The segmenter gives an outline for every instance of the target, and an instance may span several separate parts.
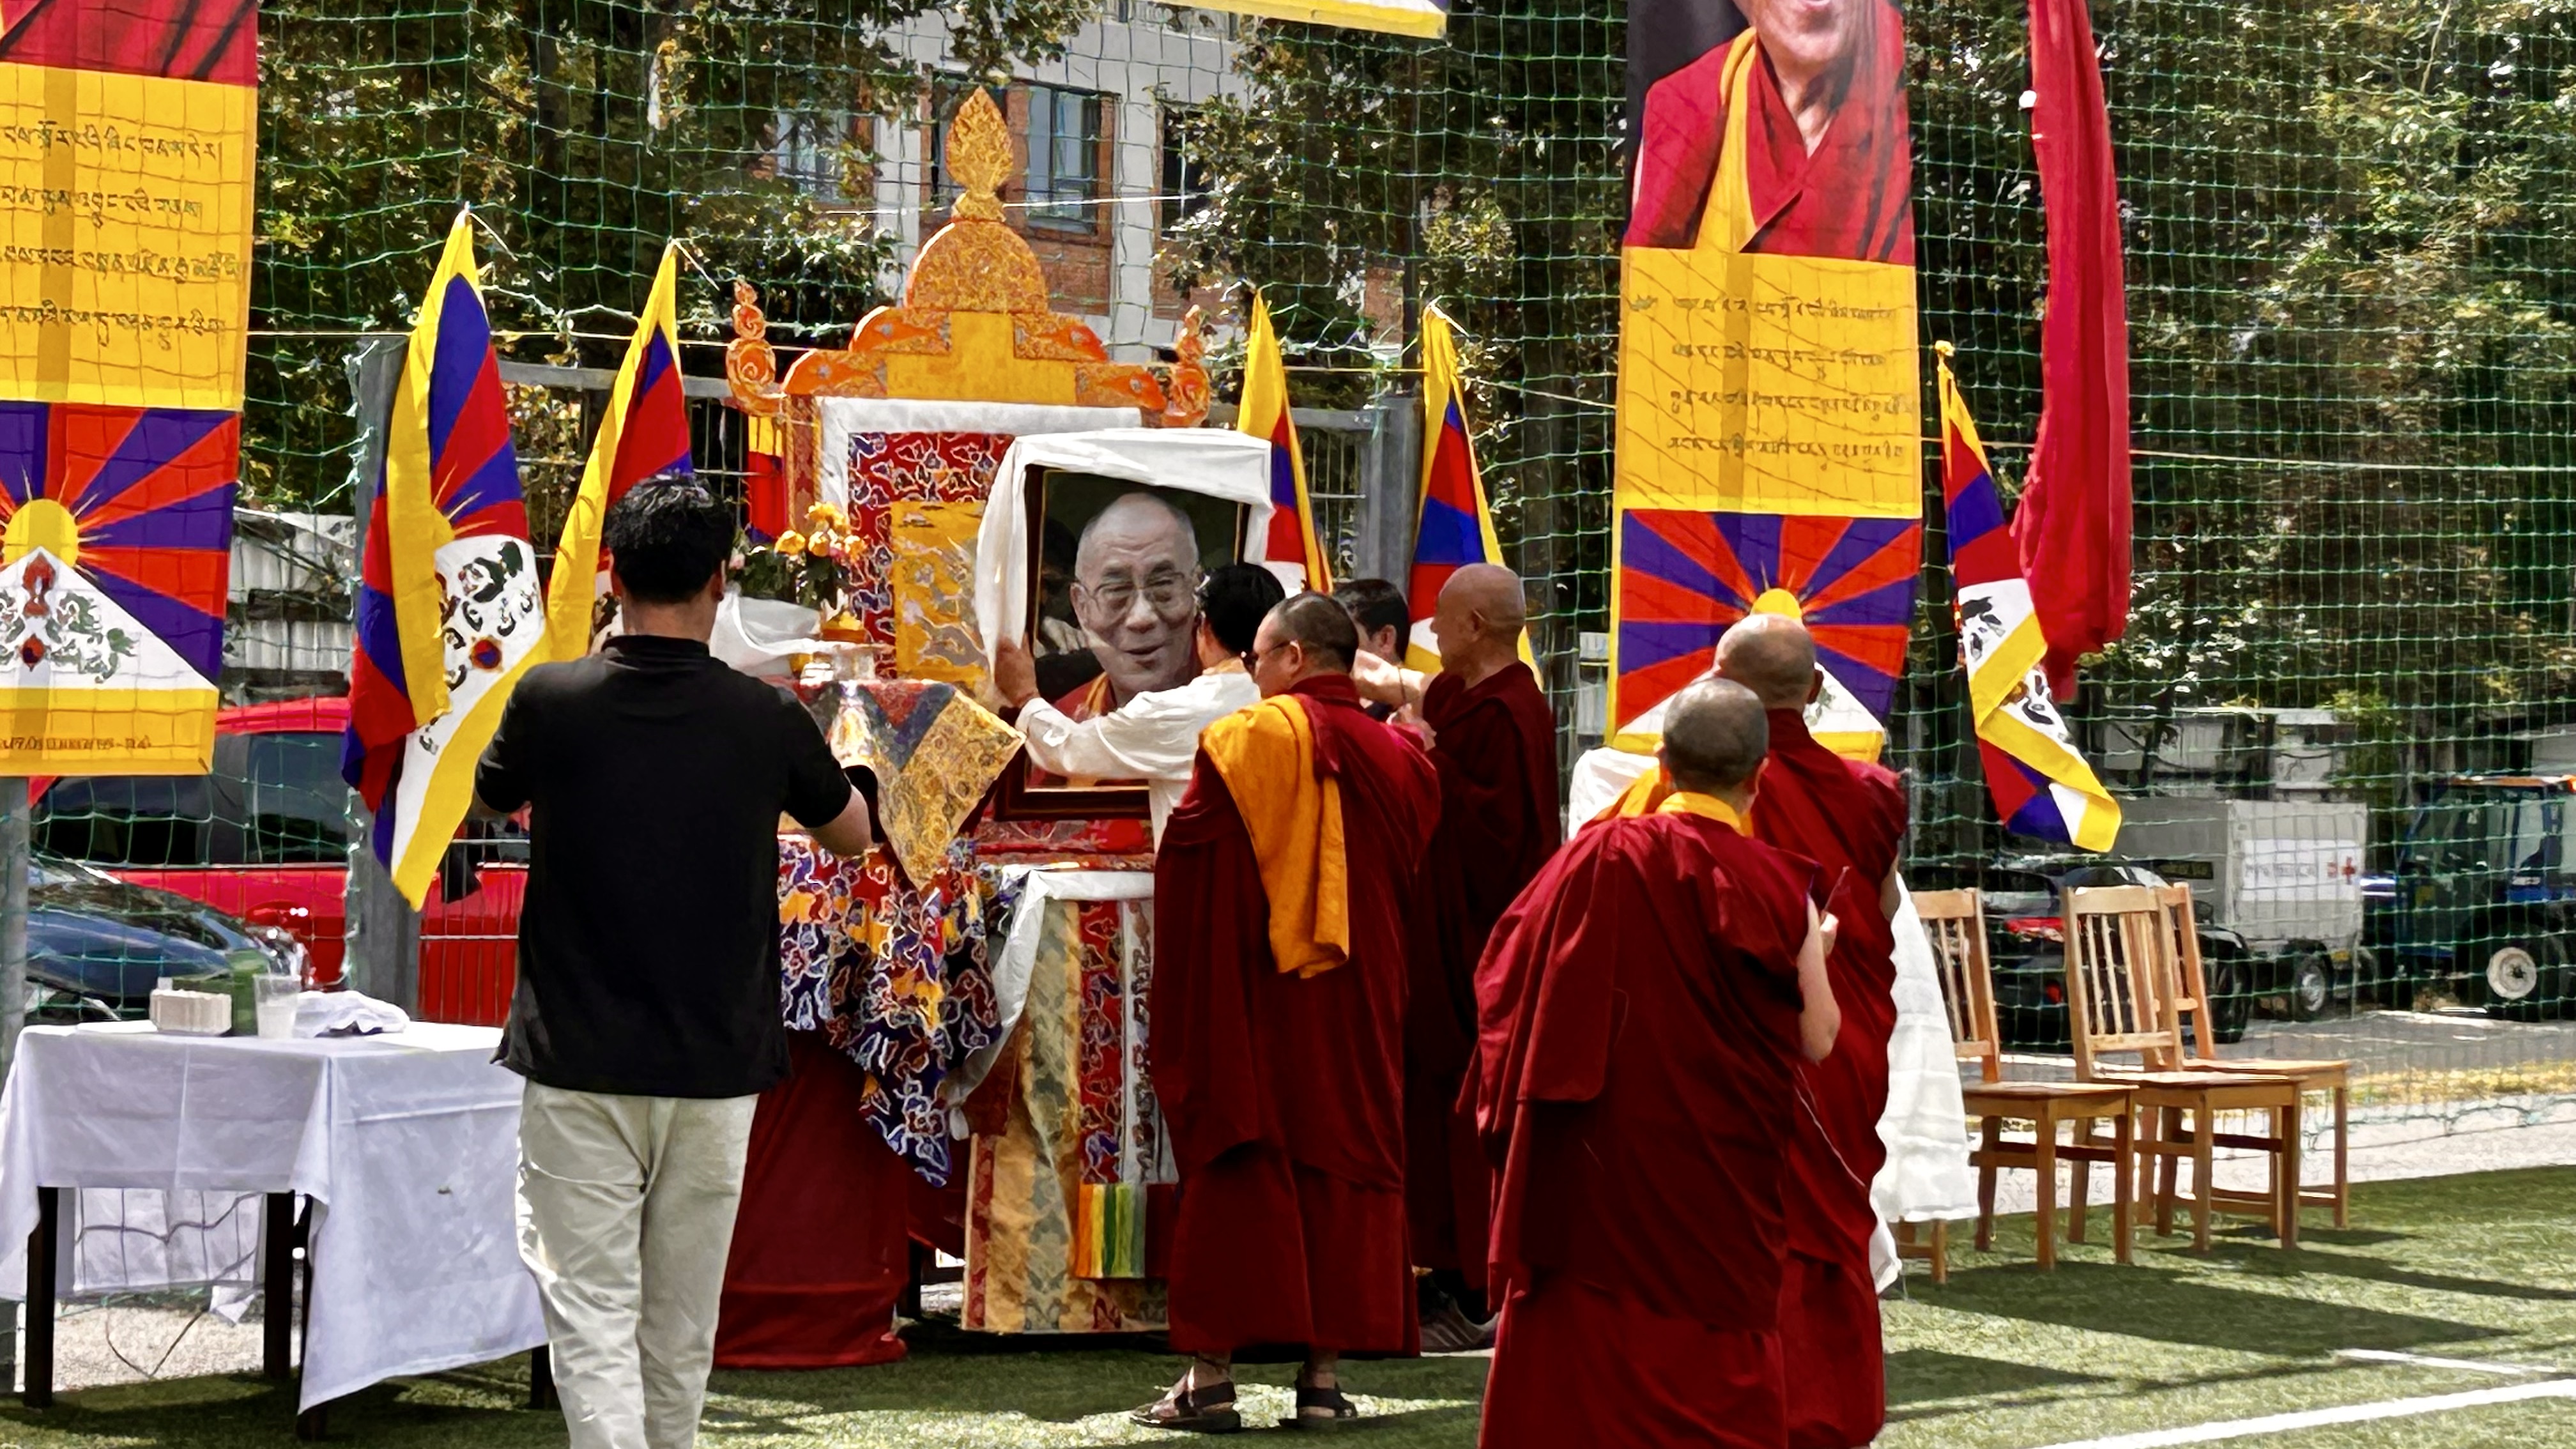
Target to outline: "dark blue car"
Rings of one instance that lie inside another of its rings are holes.
[[[150,994],[159,978],[226,973],[248,952],[265,968],[303,975],[305,949],[283,930],[251,927],[175,893],[134,886],[79,862],[39,852],[31,860],[27,945],[32,1015],[43,1020],[138,1018],[147,1013]]]

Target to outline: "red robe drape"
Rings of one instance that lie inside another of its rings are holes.
[[[1479,1140],[1500,1168],[1490,1251],[1495,1290],[1507,1298],[1478,1441],[1486,1449],[1549,1446],[1779,1445],[1784,1429],[1775,1322],[1786,1237],[1780,1188],[1793,1120],[1801,997],[1795,971],[1813,868],[1702,816],[1660,814],[1608,822],[1583,832],[1538,875],[1501,922],[1477,973],[1480,1030],[1476,1103]]]
[[[1845,1449],[1870,1442],[1884,1422],[1884,1371],[1877,1297],[1868,1257],[1877,1218],[1868,1191],[1886,1155],[1876,1128],[1888,1099],[1888,1043],[1895,1023],[1893,937],[1881,907],[1880,885],[1895,865],[1906,823],[1905,797],[1897,777],[1879,766],[1845,759],[1813,740],[1798,710],[1769,711],[1770,749],[1749,822],[1757,839],[1817,862],[1829,886],[1840,880],[1829,906],[1842,924],[1828,964],[1843,1022],[1834,1050],[1824,1063],[1800,1063],[1803,1104],[1814,1115],[1794,1137],[1784,1199],[1791,1227],[1780,1323],[1790,1418],[1790,1443],[1798,1449]]]
[[[1203,752],[1188,794],[1168,822],[1156,864],[1157,940],[1148,1064],[1179,1164],[1179,1187],[1169,1280],[1170,1342],[1181,1352],[1226,1354],[1254,1344],[1303,1344],[1347,1351],[1410,1352],[1417,1338],[1403,1199],[1402,1050],[1407,973],[1404,902],[1430,840],[1439,798],[1431,764],[1405,735],[1367,718],[1347,676],[1325,676],[1296,685],[1314,733],[1316,769],[1338,780],[1348,857],[1350,956],[1310,978],[1278,971],[1269,943],[1266,895],[1238,802]]]
[[[1422,702],[1441,794],[1438,828],[1423,868],[1411,962],[1406,1038],[1407,1195],[1414,1265],[1461,1271],[1473,1287],[1483,1288],[1491,1172],[1474,1139],[1472,1101],[1460,1092],[1474,1057],[1476,1026],[1474,972],[1496,922],[1561,843],[1554,716],[1532,672],[1515,662],[1472,687],[1446,672],[1433,678]]]

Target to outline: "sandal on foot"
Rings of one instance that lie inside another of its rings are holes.
[[[1281,1421],[1282,1427],[1295,1428],[1331,1429],[1359,1417],[1358,1409],[1337,1387],[1300,1387],[1296,1389],[1296,1411],[1294,1416]]]
[[[1197,1433],[1231,1433],[1241,1429],[1241,1417],[1235,1406],[1236,1394],[1230,1381],[1191,1390],[1178,1388],[1157,1401],[1130,1412],[1131,1421],[1145,1426]],[[1171,1411],[1168,1415],[1155,1412],[1169,1404]]]

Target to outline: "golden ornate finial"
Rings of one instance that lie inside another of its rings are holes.
[[[952,209],[952,219],[1000,222],[1003,214],[998,192],[1013,170],[1011,142],[1004,119],[987,91],[977,86],[960,105],[947,130],[943,157],[947,172],[964,190]]]
[[[1191,427],[1203,421],[1210,407],[1210,387],[1204,365],[1205,342],[1205,315],[1202,307],[1191,305],[1181,322],[1174,340],[1175,359],[1170,368],[1165,389],[1166,401],[1161,417],[1162,426]]]
[[[726,348],[726,371],[731,393],[745,412],[758,416],[774,416],[779,410],[775,349],[765,340],[766,320],[757,305],[758,293],[748,282],[737,278],[733,285],[732,322],[737,335]]]

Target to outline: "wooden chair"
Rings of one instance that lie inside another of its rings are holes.
[[[2192,1212],[2194,1251],[2208,1251],[2214,1210],[2267,1217],[2285,1248],[2296,1246],[2300,1091],[2286,1078],[2189,1070],[2184,1065],[2172,940],[2165,909],[2147,886],[2077,888],[2067,893],[2063,911],[2069,1022],[2079,1080],[2123,1083],[2149,1124],[2134,1139],[2141,1188],[2155,1203],[2157,1233],[2170,1235],[2175,1208],[2187,1204]],[[2260,1195],[2218,1189],[2211,1174],[2215,1147],[2262,1150],[2269,1158],[2270,1190]],[[2215,1119],[2228,1112],[2267,1112],[2272,1130],[2266,1135],[2220,1133]],[[2179,1165],[2187,1157],[2193,1165],[2193,1193],[2179,1194]],[[2104,1054],[2137,1056],[2135,1071],[2101,1062]]]
[[[2180,1065],[2186,1070],[2283,1077],[2297,1082],[2301,1094],[2331,1093],[2334,1114],[2332,1187],[2298,1189],[2297,1204],[2331,1208],[2336,1228],[2349,1227],[2348,1133],[2350,1060],[2219,1057],[2215,1036],[2215,1010],[2210,1004],[2189,885],[2174,884],[2157,890],[2172,932],[2172,958],[2179,970],[2177,1010],[2191,1025],[2191,1052]]]
[[[2037,1260],[2042,1270],[2053,1270],[2057,1255],[2056,1166],[2061,1160],[2075,1165],[2075,1189],[2066,1240],[2085,1241],[2085,1182],[2092,1163],[2109,1163],[2114,1173],[2114,1253],[2125,1264],[2131,1257],[2133,1106],[2130,1088],[2116,1083],[2005,1082],[1981,897],[1975,889],[1918,893],[1913,899],[1932,946],[1958,1059],[1979,1061],[1981,1082],[1963,1089],[1966,1111],[1980,1123],[1981,1143],[1969,1158],[1979,1175],[1979,1215],[1974,1243],[1980,1251],[1991,1249],[1996,1179],[2002,1169],[2034,1170],[2038,1189]],[[1930,1251],[1935,1282],[1946,1281],[1946,1224],[1935,1224]],[[2034,1134],[2027,1140],[2006,1140],[2003,1130],[2012,1122],[2031,1122]],[[2074,1124],[2073,1141],[2060,1145],[2060,1124]],[[2096,1136],[2093,1123],[2108,1120],[2109,1136]]]

